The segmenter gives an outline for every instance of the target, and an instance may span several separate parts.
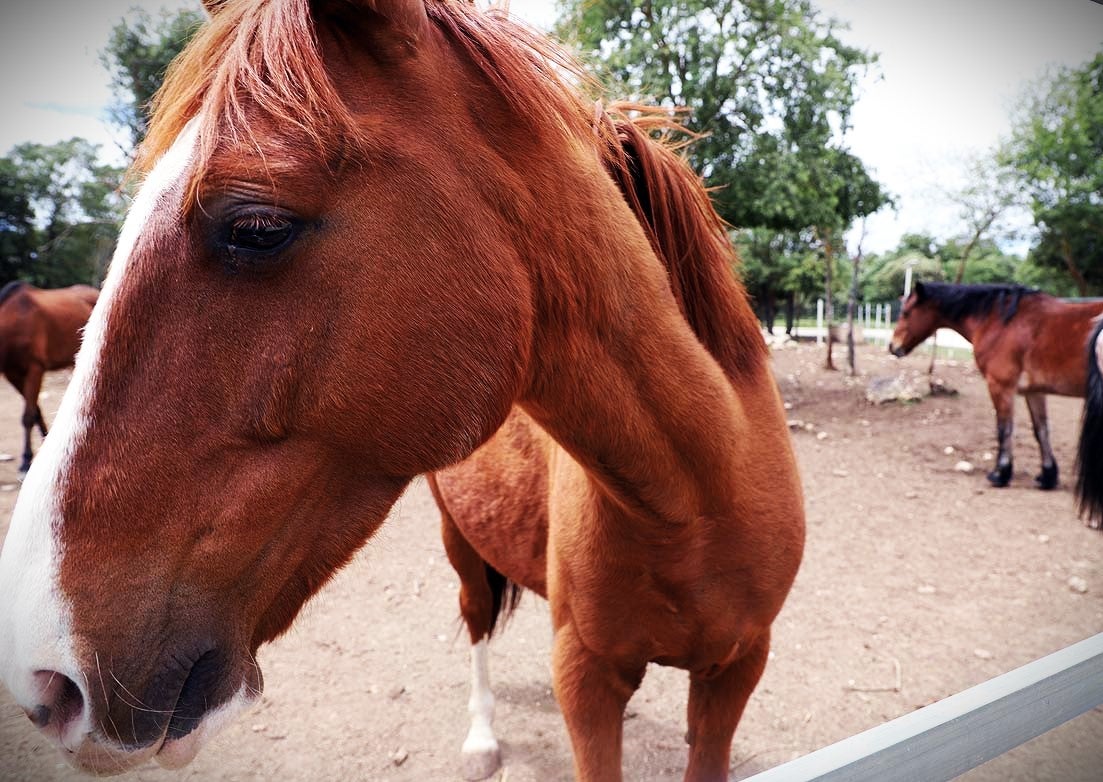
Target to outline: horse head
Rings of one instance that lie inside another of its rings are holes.
[[[287,629],[300,608],[375,530],[412,477],[460,460],[499,427],[526,382],[533,317],[529,270],[518,259],[540,257],[541,235],[516,230],[517,221],[539,213],[540,176],[559,176],[533,152],[546,140],[513,116],[465,53],[448,44],[460,5],[400,0],[230,0],[206,3],[214,16],[171,70],[143,154],[146,177],[129,213],[57,420],[21,491],[0,560],[0,676],[31,719],[85,770],[121,772],[152,756],[168,767],[188,762],[208,734],[255,699],[262,688],[255,650]],[[597,156],[576,153],[566,165],[600,175]],[[445,20],[430,26],[427,6]],[[547,247],[548,259],[570,248]]]
[[[943,323],[937,304],[927,294],[925,285],[921,282],[917,282],[912,292],[904,299],[898,320],[889,344],[889,350],[894,356],[901,357],[905,356],[934,333]]]

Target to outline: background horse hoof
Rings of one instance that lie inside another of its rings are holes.
[[[1042,472],[1035,477],[1035,483],[1038,488],[1044,490],[1053,490],[1058,484],[1058,468],[1054,464],[1051,468],[1043,467]]]
[[[465,746],[462,751],[462,769],[464,779],[474,781],[488,778],[498,770],[501,764],[499,747],[495,741],[492,745],[486,745],[477,748]]]
[[[986,477],[992,486],[999,488],[1006,487],[1010,482],[1012,474],[1012,470],[1010,466],[1006,468],[998,468],[988,473]]]

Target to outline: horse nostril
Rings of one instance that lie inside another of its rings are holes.
[[[35,726],[40,729],[44,729],[49,724],[51,716],[51,711],[47,706],[40,705],[30,710],[25,710],[26,715]]]
[[[59,735],[64,732],[68,725],[81,717],[84,709],[84,699],[80,689],[73,680],[61,673],[54,671],[36,671],[35,678],[39,693],[39,704],[26,711],[28,717],[35,726],[42,730],[52,728],[58,731]]]

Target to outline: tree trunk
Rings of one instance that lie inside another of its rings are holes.
[[[791,337],[795,320],[795,306],[796,294],[793,292],[789,292],[787,296],[786,311],[786,335]]]
[[[1081,297],[1086,297],[1088,294],[1088,285],[1083,275],[1076,266],[1073,260],[1070,245],[1067,239],[1063,237],[1061,241],[1062,253],[1063,259],[1067,268],[1077,285]]]
[[[847,305],[847,359],[849,375],[852,377],[856,375],[854,325],[858,294],[858,288],[861,258],[861,248],[853,260],[853,265]]]
[[[825,340],[827,347],[825,369],[834,371],[836,368],[833,362],[833,350],[832,327],[834,314],[832,300],[833,278],[833,257],[832,232],[828,229],[822,232],[822,240],[825,262],[825,300],[824,317],[827,334]]]

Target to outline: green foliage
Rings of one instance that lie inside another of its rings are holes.
[[[1010,147],[1004,156],[1006,164],[1018,173],[1022,185],[1029,195],[1040,238],[1030,257],[1039,266],[1062,271],[1075,282],[1081,295],[1103,292],[1103,51],[1081,69],[1060,69],[1041,83],[1025,100]]]
[[[695,132],[707,134],[690,149],[691,161],[715,190],[713,196],[721,215],[732,225],[796,232],[815,227],[845,228],[856,217],[873,212],[887,201],[859,161],[834,142],[847,125],[857,78],[874,56],[840,42],[835,21],[823,19],[808,0],[567,0],[560,4],[561,16],[557,32],[605,70],[606,80],[617,86],[618,96],[689,109],[686,125]]]
[[[20,277],[42,287],[57,287],[78,282],[97,283],[100,279],[113,246],[121,217],[122,203],[117,193],[122,170],[98,162],[98,146],[83,139],[74,138],[54,145],[27,143],[15,147],[9,155],[0,159],[0,246],[3,282]]]
[[[929,281],[954,281],[963,251],[963,243],[973,239],[953,239],[941,243],[930,236],[922,234],[906,234],[894,250],[867,258],[860,284],[862,300],[873,302],[890,302],[899,299],[902,294],[907,267],[912,266],[914,280]],[[1040,266],[1029,258],[1025,259],[1005,253],[992,239],[976,242],[962,282],[966,284],[989,283],[1017,283],[1038,288],[1058,296],[1078,295],[1068,276],[1054,269]]]
[[[109,110],[112,120],[129,131],[132,144],[136,147],[145,136],[150,104],[164,77],[167,67],[204,22],[204,15],[198,10],[185,9],[174,12],[163,11],[156,17],[143,10],[137,10],[130,19],[124,19],[115,25],[101,59],[111,76],[111,87],[116,100]]]
[[[20,178],[20,173],[15,161],[8,158],[0,158],[0,280],[8,281],[19,277],[27,261],[35,250],[36,242],[33,207],[30,194]]]

